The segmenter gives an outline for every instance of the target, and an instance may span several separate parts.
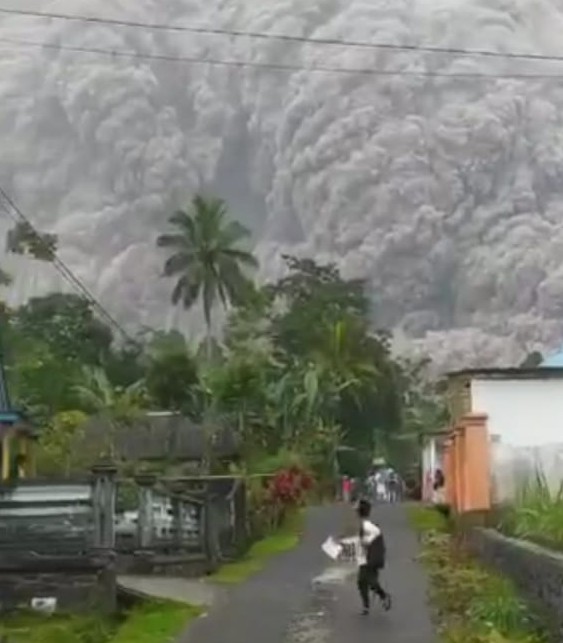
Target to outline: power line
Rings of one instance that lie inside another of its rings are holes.
[[[510,73],[490,74],[474,72],[447,73],[404,70],[384,70],[368,68],[355,68],[295,65],[278,63],[262,63],[249,61],[225,60],[214,58],[202,58],[131,52],[98,48],[67,46],[59,44],[4,38],[0,38],[0,42],[18,46],[29,47],[51,50],[100,55],[112,58],[123,58],[200,65],[219,66],[235,68],[247,68],[264,69],[272,71],[291,72],[299,71],[317,73],[330,73],[389,77],[397,77],[491,79],[495,80],[500,79],[528,80],[563,79],[563,74],[532,74]]]
[[[51,261],[61,276],[93,306],[109,325],[119,332],[126,340],[134,344],[138,344],[117,321],[104,307],[96,298],[83,282],[78,278],[55,252]],[[1,185],[0,188],[0,196],[8,207],[4,206],[4,212],[9,215],[12,219],[18,223],[23,222],[36,236],[40,243],[42,242],[42,237],[29,218],[21,210],[15,203]],[[47,248],[51,253],[51,247]]]
[[[378,49],[385,49],[397,51],[411,51],[457,55],[523,59],[550,61],[563,61],[563,56],[554,56],[541,54],[509,52],[496,52],[491,50],[425,46],[421,45],[403,45],[330,38],[319,38],[281,34],[240,30],[215,28],[199,26],[175,25],[156,23],[148,23],[129,20],[107,18],[30,10],[4,8],[0,8],[0,13],[5,14],[101,24],[125,27],[140,28],[211,35],[220,35],[232,37],[246,37],[265,40],[277,40],[298,43]]]

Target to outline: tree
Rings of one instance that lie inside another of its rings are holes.
[[[391,355],[390,343],[386,333],[371,331],[370,303],[363,280],[344,280],[335,265],[320,266],[314,260],[285,257],[290,274],[268,289],[275,301],[271,321],[272,333],[276,346],[296,364],[303,361],[316,365],[314,371],[309,370],[310,381],[315,371],[323,399],[317,410],[327,425],[339,424],[344,443],[359,448],[373,450],[376,427],[387,434],[399,429],[401,423],[400,392],[397,386],[395,365]]]
[[[17,333],[11,329],[3,334],[9,349],[6,361],[6,370],[13,404],[27,412],[35,423],[42,425],[48,422],[56,412],[74,409],[76,400],[73,388],[81,369],[77,363],[69,360],[62,360],[54,354],[46,344]]]
[[[149,397],[156,406],[163,410],[179,411],[188,415],[192,415],[199,379],[197,365],[194,360],[187,352],[165,352],[152,358],[149,363],[146,375],[146,386]]]
[[[114,419],[126,421],[135,417],[139,409],[143,404],[144,394],[143,382],[136,383],[124,389],[113,387],[104,370],[100,368],[84,366],[82,370],[83,381],[75,386],[75,392],[84,406],[84,410],[93,413],[110,414]]]
[[[64,411],[55,415],[40,436],[39,445],[39,465],[40,473],[59,473],[62,467],[64,475],[68,477],[76,465],[80,465],[82,460],[87,461],[89,455],[77,448],[77,442],[82,436],[82,427],[86,424],[88,416],[81,411]]]
[[[538,351],[533,351],[528,353],[525,358],[520,365],[520,368],[535,368],[541,365],[544,359],[542,354]]]
[[[40,233],[29,223],[25,221],[20,221],[6,233],[6,250],[10,253],[28,256],[41,261],[51,262],[55,258],[58,240],[56,235],[48,233]],[[11,275],[2,269],[0,269],[0,286],[7,286],[11,284],[12,280]]]
[[[275,409],[276,400],[273,395],[273,383],[278,381],[281,374],[279,368],[270,351],[259,344],[252,347],[245,343],[243,348],[237,346],[226,352],[224,361],[219,365],[209,370],[204,376],[205,387],[211,400],[210,408],[227,419],[230,425],[236,428],[242,441],[244,451],[248,454],[257,450],[274,450],[280,446],[279,436],[275,429],[276,414]]]
[[[114,388],[119,389],[125,389],[143,379],[146,371],[146,346],[140,341],[129,341],[119,346],[113,348],[106,357],[104,361],[103,367],[109,381]]]
[[[201,300],[207,331],[208,343],[211,336],[211,322],[212,310],[219,300],[225,307],[240,302],[251,286],[244,270],[257,267],[257,262],[253,255],[240,247],[240,243],[251,235],[246,228],[236,221],[228,221],[225,203],[219,199],[196,196],[187,210],[174,212],[169,221],[176,231],[161,235],[157,241],[158,246],[170,250],[170,255],[164,265],[164,276],[177,278],[176,283],[172,292],[172,304],[181,304],[189,310],[197,301]]]
[[[110,328],[95,317],[90,302],[76,294],[52,293],[45,296],[32,298],[15,312],[14,322],[23,334],[45,343],[56,356],[63,360],[76,360],[82,364],[99,365],[109,356],[113,336]]]
[[[334,325],[346,317],[353,317],[367,322],[370,308],[370,303],[365,291],[365,282],[361,280],[343,280],[335,264],[320,265],[311,259],[299,259],[289,256],[284,256],[289,274],[268,289],[281,310],[274,316],[272,332],[278,344],[289,352],[295,355],[306,353],[326,343],[326,328]]]
[[[432,379],[429,374],[430,359],[420,360],[401,360],[398,365],[399,373],[398,385],[400,389],[402,398],[402,421],[400,430],[390,437],[387,444],[389,454],[398,466],[406,469],[419,461],[421,445],[428,434],[444,428],[449,424],[448,410],[444,393],[446,386],[445,381]]]
[[[115,457],[115,439],[120,428],[129,424],[139,416],[140,410],[144,405],[145,399],[144,382],[138,382],[124,389],[113,387],[104,370],[98,367],[89,367],[85,366],[82,371],[83,382],[74,387],[74,391],[86,412],[95,414],[108,423],[108,433],[102,437],[106,454],[113,458]]]

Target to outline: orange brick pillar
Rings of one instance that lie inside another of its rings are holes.
[[[463,513],[465,505],[465,471],[464,436],[465,431],[463,425],[458,425],[454,431],[455,472],[455,510]]]
[[[464,416],[462,421],[464,425],[464,443],[463,447],[465,464],[465,478],[464,501],[462,511],[487,511],[491,508],[490,451],[490,445],[487,426],[487,415],[474,413]]]
[[[453,482],[454,478],[453,464],[453,441],[451,437],[445,440],[443,447],[443,467],[445,483],[445,501],[451,508],[454,504],[454,486]]]

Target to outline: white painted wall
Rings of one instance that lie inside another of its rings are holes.
[[[563,379],[505,380],[476,379],[471,382],[472,411],[487,413],[489,433],[499,435],[502,443],[516,447],[529,446],[541,446],[556,442],[563,442]]]
[[[557,491],[563,480],[563,379],[505,380],[474,379],[471,384],[472,411],[487,413],[489,434],[498,436],[499,440],[491,446],[492,479],[494,499],[498,502],[513,499],[525,481],[534,478],[540,472],[553,492]]]
[[[422,486],[423,500],[430,502],[434,500],[434,483],[436,470],[443,467],[440,455],[437,448],[437,441],[435,437],[431,437],[427,442],[422,451],[422,473],[423,477]]]

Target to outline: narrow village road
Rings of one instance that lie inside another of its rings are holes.
[[[361,616],[355,585],[355,569],[348,564],[334,564],[321,552],[320,545],[329,534],[341,534],[350,523],[350,508],[341,506],[314,508],[309,511],[306,531],[300,545],[294,550],[275,559],[261,572],[217,601],[206,616],[196,621],[180,639],[179,643],[317,643],[360,643],[377,641],[381,643],[436,643],[437,639],[431,622],[427,604],[425,576],[416,559],[418,548],[416,538],[409,528],[405,508],[400,505],[374,507],[373,516],[385,533],[388,551],[388,565],[381,579],[394,597],[394,609],[387,614],[375,605],[370,616]]]

